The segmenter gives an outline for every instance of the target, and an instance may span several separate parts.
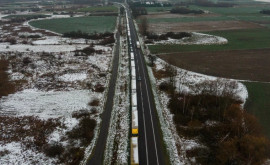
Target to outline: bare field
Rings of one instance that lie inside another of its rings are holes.
[[[158,23],[150,23],[149,25],[149,29],[151,29],[156,33],[164,33],[169,31],[172,32],[192,32],[197,31],[195,32],[212,31],[227,30],[246,29],[257,28],[261,28],[265,27],[256,23],[247,22],[241,21],[202,21],[200,22],[189,22],[165,23],[166,22]]]
[[[182,18],[186,17],[190,18],[195,17],[210,17],[219,16],[219,15],[214,13],[210,13],[198,14],[200,15],[196,14],[173,14],[169,12],[160,12],[156,13],[150,13],[147,15],[140,16],[139,19],[143,17],[147,18],[148,19],[153,19],[168,18]]]
[[[270,64],[270,59],[269,52],[270,54],[270,49],[262,49],[258,50],[235,50],[212,52],[191,52],[172,54],[167,54],[159,55],[160,58],[176,66],[192,71],[209,75],[221,77],[237,79],[244,80],[250,80],[257,81],[270,82],[270,77],[269,73],[270,67],[269,62]]]

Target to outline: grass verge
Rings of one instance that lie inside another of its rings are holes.
[[[269,118],[270,114],[269,108],[270,110],[270,101],[269,103],[270,97],[270,83],[250,82],[244,82],[245,86],[246,85],[249,95],[249,97],[245,105],[245,109],[249,112],[256,116],[258,119],[259,123],[263,126],[264,132],[269,138],[270,136],[270,122]]]

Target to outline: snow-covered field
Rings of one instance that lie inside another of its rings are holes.
[[[110,76],[110,69],[112,57],[112,46],[93,45],[95,50],[101,50],[101,54],[93,54],[85,56],[75,56],[74,50],[81,50],[91,44],[95,44],[99,42],[90,40],[63,38],[56,34],[41,30],[33,29],[27,25],[22,24],[0,25],[0,33],[1,39],[0,46],[1,58],[8,59],[9,63],[9,71],[10,79],[18,84],[16,93],[7,96],[0,99],[0,117],[21,122],[26,122],[24,128],[19,128],[21,125],[2,125],[8,121],[0,121],[0,131],[4,130],[0,135],[0,164],[6,165],[11,164],[59,164],[59,160],[48,156],[31,144],[34,144],[39,136],[29,130],[33,123],[27,118],[33,116],[36,123],[41,123],[47,133],[44,143],[49,144],[53,144],[58,143],[65,147],[72,145],[76,147],[80,144],[80,140],[74,139],[71,143],[67,136],[67,132],[77,127],[80,119],[73,116],[79,112],[90,114],[90,118],[96,120],[97,125],[94,131],[95,136],[100,122],[99,114],[102,113],[108,81]],[[16,135],[18,129],[23,129],[30,136],[24,135],[21,139],[7,138]],[[93,148],[96,137],[94,137],[87,149]],[[88,104],[93,100],[99,100],[99,105],[92,105]],[[27,38],[24,36],[30,36],[38,34],[38,38]],[[49,125],[52,121],[61,123],[57,125]],[[11,37],[16,43],[9,43]],[[98,89],[98,87],[104,87],[105,91]],[[9,133],[7,128],[13,128]],[[26,144],[25,141],[29,142],[31,145]]]
[[[192,36],[190,37],[186,37],[182,39],[173,39],[169,38],[168,40],[154,41],[154,44],[173,44],[190,45],[203,45],[220,44],[227,44],[228,42],[228,40],[222,37],[216,36],[200,33],[192,32]],[[151,45],[150,43],[149,45]]]

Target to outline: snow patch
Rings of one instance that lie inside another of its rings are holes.
[[[48,45],[24,45],[22,44],[12,45],[5,43],[1,43],[0,46],[0,52],[32,52],[30,51],[37,52],[68,52],[78,50],[80,50],[88,46],[89,45]]]
[[[34,164],[38,165],[51,164],[56,164],[57,162],[57,160],[53,158],[49,158],[47,157],[42,153],[35,151],[36,150],[25,149],[21,143],[17,142],[13,142],[2,145],[4,144],[0,144],[0,151],[5,151],[5,150],[9,153],[13,153],[11,154],[7,154],[1,157],[1,163],[2,165],[19,164]]]
[[[42,119],[55,118],[71,115],[72,112],[78,110],[85,109],[88,107],[88,103],[91,98],[91,96],[88,90],[61,91],[51,91],[47,92],[39,91],[35,89],[27,89],[8,96],[0,100],[0,114],[4,114],[20,116],[33,116],[31,115],[37,116]]]
[[[63,81],[67,82],[78,81],[82,81],[86,79],[87,78],[87,74],[85,73],[69,73],[65,74],[59,77],[60,80]]]
[[[187,37],[180,39],[174,39],[170,38],[167,40],[155,41],[154,44],[172,44],[189,45],[204,45],[221,44],[227,44],[228,42],[228,40],[222,37],[207,34],[192,32],[192,36],[191,37]],[[148,44],[151,45],[153,44]]]

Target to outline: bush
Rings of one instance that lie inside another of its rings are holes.
[[[167,82],[163,82],[159,85],[159,89],[162,91],[167,91],[169,88],[169,84]]]
[[[104,39],[98,44],[102,45],[105,45],[115,43],[115,40],[113,36],[111,36],[109,37]]]
[[[93,33],[91,34],[83,32],[79,30],[78,31],[74,31],[65,33],[64,32],[63,37],[76,38],[81,38],[88,39],[97,40],[106,38],[111,37],[115,36],[114,35],[114,34],[109,32],[101,33]]]
[[[22,61],[24,65],[28,65],[28,64],[32,63],[32,60],[28,57],[23,58],[23,61]]]
[[[60,161],[64,163],[65,164],[72,165],[76,165],[80,164],[81,161],[84,157],[84,150],[83,148],[75,147],[71,147],[69,148],[68,148],[66,152],[60,157]]]
[[[69,132],[67,134],[69,138],[74,139],[80,139],[83,146],[85,146],[89,145],[94,135],[94,130],[96,126],[96,121],[93,119],[88,118],[90,117],[83,117],[79,122],[78,126],[74,128]]]
[[[90,106],[98,106],[99,104],[99,100],[97,99],[95,99],[90,102],[89,103]]]
[[[260,11],[261,14],[265,14],[270,15],[270,10],[268,9],[269,10],[265,9]]]
[[[202,14],[205,13],[201,10],[192,10],[187,8],[181,7],[176,7],[172,8],[170,12],[174,14]]]
[[[12,46],[13,45],[17,44],[17,40],[13,37],[9,37],[11,38],[7,38],[5,41],[5,42],[9,42]]]
[[[77,119],[84,117],[90,117],[90,112],[87,110],[78,110],[80,111],[76,111],[72,113],[72,118],[76,118]]]
[[[95,49],[92,47],[90,46],[85,48],[80,52],[86,53],[84,54],[90,55],[94,53],[95,53]]]
[[[44,147],[44,152],[47,156],[52,157],[60,156],[63,152],[64,151],[64,147],[60,144],[56,143],[54,144],[49,144]]]
[[[177,39],[181,39],[185,37],[191,37],[191,33],[183,32],[179,32],[175,33],[173,32],[169,32],[165,34],[158,35],[154,33],[146,33],[146,34],[148,41],[155,40],[157,41],[162,40],[168,40],[168,38]]]
[[[95,85],[94,89],[95,87],[94,91],[97,92],[101,93],[104,92],[105,88],[103,85],[99,84]]]

